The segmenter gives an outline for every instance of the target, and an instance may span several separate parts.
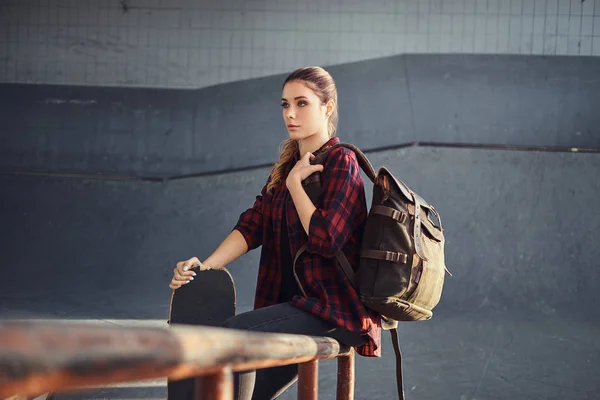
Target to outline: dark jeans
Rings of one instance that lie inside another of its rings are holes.
[[[284,333],[331,337],[346,345],[357,346],[363,343],[360,335],[335,326],[314,315],[299,309],[286,302],[237,315],[227,320],[224,325],[228,328],[252,331]],[[297,364],[235,373],[234,394],[236,400],[268,400],[275,399],[297,380],[298,368]]]

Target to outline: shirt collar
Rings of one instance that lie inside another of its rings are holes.
[[[330,147],[336,144],[340,143],[340,139],[337,137],[332,137],[324,144],[317,150],[314,152],[312,153],[316,156],[321,153],[323,152]]]
[[[332,137],[318,149],[312,153],[316,156],[320,154],[330,147],[336,144],[340,143],[340,139],[337,137]],[[294,157],[294,162],[297,162],[299,159],[299,154],[297,151]]]

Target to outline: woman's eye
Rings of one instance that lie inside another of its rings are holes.
[[[301,100],[298,104],[299,106],[303,106],[307,104],[306,102],[302,101]]]
[[[284,108],[285,108],[289,107],[288,103],[283,103],[280,105]]]

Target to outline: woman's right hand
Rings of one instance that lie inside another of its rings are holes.
[[[174,270],[174,275],[172,280],[169,286],[172,289],[177,289],[193,280],[196,273],[192,269],[200,267],[200,271],[202,268],[202,264],[197,257],[193,257],[186,261],[178,262]]]

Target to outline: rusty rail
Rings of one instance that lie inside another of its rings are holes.
[[[233,400],[232,372],[299,363],[298,400],[317,400],[318,359],[338,358],[337,400],[352,400],[354,396],[354,353],[352,349],[341,345],[334,338],[240,331],[215,327],[172,325],[168,328],[126,327],[80,323],[66,324],[60,322],[0,321],[0,398],[16,395],[37,396],[43,393],[74,391],[86,387],[156,378],[180,379],[196,377],[196,399]]]

